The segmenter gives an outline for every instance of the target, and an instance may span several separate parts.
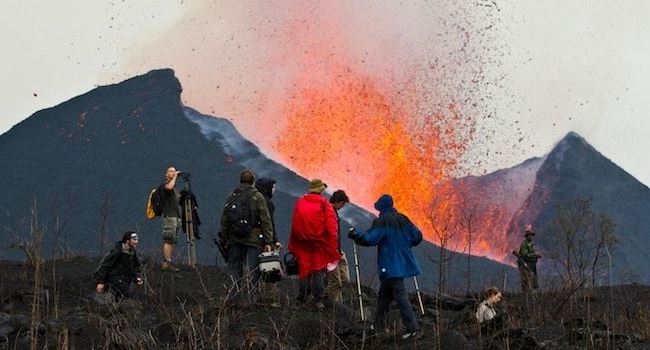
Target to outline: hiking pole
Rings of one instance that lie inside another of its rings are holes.
[[[421,295],[418,284],[417,277],[415,276],[413,276],[414,281],[417,295],[419,303],[421,315],[425,315],[425,311],[423,305],[423,303]]]
[[[356,243],[353,242],[353,247],[355,266],[357,285],[357,292],[359,301],[361,321],[365,321],[365,318],[363,304],[361,289],[361,284],[359,272],[359,267],[358,256],[357,247]]]

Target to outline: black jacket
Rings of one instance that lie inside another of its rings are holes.
[[[273,239],[274,243],[278,241],[274,217],[274,211],[275,209],[273,201],[272,203],[273,190],[272,192],[273,185],[277,182],[273,179],[269,178],[261,178],[256,181],[255,185],[256,189],[264,195],[269,213],[270,215],[273,232]]]
[[[135,250],[124,250],[121,241],[118,241],[113,248],[101,261],[99,266],[94,273],[94,278],[97,283],[107,283],[108,281],[109,275],[118,274],[127,281],[131,282],[135,279],[141,277],[141,270],[142,266]]]

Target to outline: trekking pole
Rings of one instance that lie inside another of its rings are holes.
[[[423,306],[423,302],[421,296],[421,295],[418,284],[417,277],[415,276],[413,276],[417,295],[419,303],[421,315],[425,315],[425,311]]]
[[[363,304],[361,289],[361,284],[359,272],[359,265],[358,258],[357,247],[356,243],[353,243],[353,247],[355,266],[357,285],[357,292],[359,301],[361,321],[365,321],[365,318]]]

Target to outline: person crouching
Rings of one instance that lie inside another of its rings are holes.
[[[481,334],[492,334],[504,328],[504,313],[497,313],[496,306],[502,299],[502,293],[495,287],[490,287],[485,290],[485,299],[480,303],[476,313],[477,322],[480,324]]]

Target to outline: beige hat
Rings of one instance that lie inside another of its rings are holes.
[[[327,188],[327,184],[325,184],[322,180],[318,179],[314,179],[310,181],[309,190],[310,193],[321,193]]]

